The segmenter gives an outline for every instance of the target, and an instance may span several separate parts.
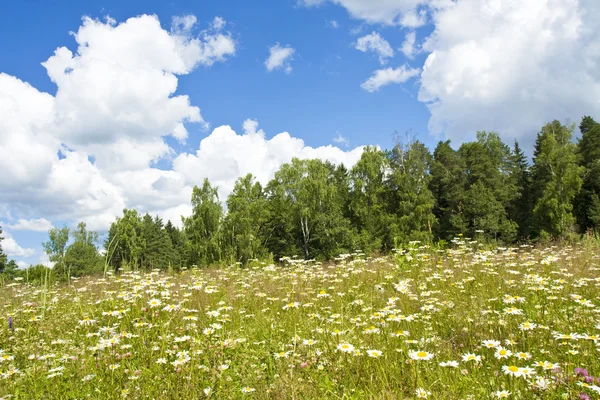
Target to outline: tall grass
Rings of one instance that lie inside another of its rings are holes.
[[[600,375],[600,303],[598,295],[600,250],[595,243],[537,248],[528,247],[483,249],[478,243],[459,239],[449,249],[431,248],[415,243],[389,257],[369,258],[357,254],[341,256],[331,265],[287,259],[282,266],[255,262],[248,267],[143,273],[130,271],[98,277],[73,280],[70,285],[56,285],[49,270],[40,283],[21,281],[9,283],[0,295],[4,313],[13,317],[13,328],[0,327],[0,397],[19,399],[114,399],[119,398],[186,399],[209,398],[306,399],[423,398],[446,399],[486,399],[507,396],[516,399],[575,399],[582,395],[597,396],[596,375]]]

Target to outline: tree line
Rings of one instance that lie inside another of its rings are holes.
[[[277,260],[285,255],[324,260],[359,250],[368,254],[389,252],[394,247],[416,240],[425,242],[450,240],[458,235],[506,243],[556,239],[596,231],[600,228],[600,124],[587,115],[579,124],[580,138],[573,142],[576,125],[566,126],[556,120],[543,126],[536,138],[531,164],[517,141],[509,146],[494,132],[478,132],[474,141],[464,143],[455,151],[448,141],[440,141],[432,152],[420,141],[398,142],[390,151],[366,146],[359,161],[351,168],[316,159],[305,160],[295,159],[281,166],[272,180],[264,186],[250,174],[239,178],[223,205],[217,190],[206,178],[201,186],[195,186],[191,195],[192,215],[182,218],[180,226],[128,208],[112,224],[103,245],[104,257],[98,255],[98,236],[80,224],[70,245],[68,228],[52,229],[44,246],[50,257],[63,270],[75,275],[104,268],[163,269],[226,263],[246,264],[253,260]]]

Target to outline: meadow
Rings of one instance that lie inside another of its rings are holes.
[[[247,267],[193,268],[179,273],[122,271],[95,278],[86,277],[67,284],[35,285],[22,280],[6,283],[0,293],[3,321],[0,331],[0,399],[239,399],[420,399],[588,399],[600,396],[600,333],[600,247],[588,244],[535,248],[529,246],[487,249],[473,241],[456,239],[450,249],[436,249],[416,243],[388,257],[372,258],[360,253],[342,255],[330,264],[285,257],[277,266],[256,262]]]

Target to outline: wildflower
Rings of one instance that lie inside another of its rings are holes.
[[[549,379],[541,377],[539,377],[533,382],[532,386],[537,389],[540,390],[545,390],[549,388],[552,382]]]
[[[526,352],[518,352],[520,353],[516,353],[516,357],[521,360],[528,360],[532,357],[530,353]]]
[[[300,304],[299,302],[291,302],[293,303],[289,303],[283,306],[282,309],[284,309],[284,310],[297,308],[301,305]]]
[[[498,341],[494,340],[485,340],[482,342],[485,347],[490,348],[496,348],[500,346],[502,344]]]
[[[462,361],[465,362],[474,361],[477,363],[481,362],[481,356],[473,353],[467,353],[462,356]]]
[[[383,353],[381,351],[377,350],[367,350],[367,353],[369,357],[376,358],[380,357]]]
[[[417,398],[428,398],[429,395],[431,395],[431,392],[426,390],[422,388],[417,388],[415,392]]]
[[[341,351],[346,353],[350,353],[354,351],[354,346],[348,343],[342,343],[337,346],[337,349]]]
[[[434,356],[434,354],[426,352],[427,351],[412,351],[410,352],[409,353],[409,357],[414,360],[431,360]]]
[[[521,368],[521,373],[523,377],[528,378],[534,375],[535,374],[535,370],[533,368],[529,367],[523,367],[525,368]]]
[[[505,308],[504,310],[505,314],[514,315],[520,315],[522,314],[522,310],[519,309],[514,307],[509,307],[511,308]]]
[[[502,391],[496,391],[494,394],[496,398],[507,398],[509,397],[511,393],[509,391],[505,390],[500,390]]]
[[[180,306],[178,305],[169,304],[162,308],[163,312],[164,311],[170,312],[175,311],[180,309]]]
[[[509,350],[499,347],[495,353],[494,356],[498,359],[502,359],[510,357],[512,354],[513,353]]]
[[[532,330],[536,328],[537,326],[535,323],[527,322],[520,324],[519,328],[524,331]]]
[[[218,367],[218,368],[220,371],[224,371],[228,369],[229,369],[229,364],[223,364]]]
[[[517,377],[522,376],[522,372],[520,368],[514,365],[508,366],[506,366],[506,365],[502,367],[503,372],[508,375]]]
[[[451,360],[452,361],[441,362],[439,365],[442,367],[447,367],[458,368],[459,365],[457,361]]]
[[[242,393],[246,394],[251,393],[255,391],[256,391],[256,389],[251,387],[245,387],[241,389]]]

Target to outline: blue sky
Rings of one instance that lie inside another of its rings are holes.
[[[172,16],[193,14],[205,26],[216,16],[221,16],[227,21],[238,46],[235,56],[226,62],[206,68],[201,67],[179,80],[178,93],[188,94],[194,104],[201,108],[203,115],[212,126],[227,124],[238,129],[246,118],[257,118],[265,132],[273,133],[287,131],[301,137],[309,144],[315,146],[330,144],[338,132],[349,139],[351,145],[372,144],[392,146],[392,133],[410,131],[432,144],[436,143],[427,134],[428,112],[426,106],[416,100],[418,88],[414,82],[387,88],[374,95],[362,90],[360,85],[379,65],[377,57],[357,51],[353,44],[360,36],[376,31],[386,36],[393,48],[399,48],[403,40],[402,29],[397,27],[373,27],[350,17],[344,9],[331,4],[308,8],[300,6],[295,0],[266,1],[263,8],[252,2],[239,0],[207,1],[142,1],[58,2],[59,7],[47,2],[32,8],[18,2],[11,3],[11,7],[0,15],[4,31],[25,33],[17,42],[12,35],[1,35],[0,44],[5,51],[20,56],[6,59],[0,64],[2,71],[29,82],[40,90],[55,93],[57,88],[49,79],[41,63],[60,45],[76,50],[76,44],[68,32],[77,30],[84,15],[101,19],[108,15],[120,22],[141,14],[156,14],[165,29],[170,29]],[[293,46],[295,51],[292,74],[266,73],[264,65],[270,46],[277,42]],[[422,66],[424,55],[412,61],[396,51],[395,64],[408,62]],[[26,33],[21,30],[23,20],[29,23]],[[189,145],[193,147],[198,140],[192,135]],[[331,28],[330,21],[337,21],[338,29]],[[361,29],[359,34],[350,33],[351,29]],[[206,132],[197,132],[199,139]]]
[[[5,228],[4,250],[23,265],[45,261],[40,244],[50,226],[74,225],[81,220],[102,233],[125,206],[177,221],[188,213],[191,188],[208,176],[224,199],[237,177],[250,171],[265,183],[279,166],[293,157],[317,157],[351,165],[358,159],[363,145],[393,146],[394,133],[419,139],[432,149],[440,139],[451,139],[455,146],[472,138],[477,130],[497,130],[508,143],[517,138],[529,149],[540,126],[554,118],[575,123],[584,115],[600,114],[600,57],[594,49],[600,46],[595,30],[600,22],[600,10],[594,0],[516,0],[286,0],[253,2],[239,0],[147,1],[100,1],[12,2],[1,5],[0,114],[0,224]]]

